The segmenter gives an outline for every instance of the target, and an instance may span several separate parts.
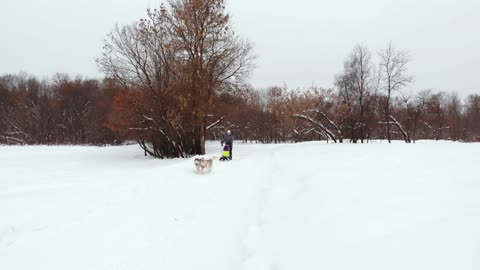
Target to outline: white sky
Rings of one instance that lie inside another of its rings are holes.
[[[410,71],[416,78],[413,90],[431,88],[436,90],[457,91],[463,96],[480,91],[480,0],[338,0],[334,1],[304,0],[289,1],[277,0],[228,0],[227,5],[233,16],[237,32],[256,44],[257,68],[252,75],[251,82],[256,87],[286,84],[290,87],[307,87],[313,84],[324,87],[332,87],[334,74],[341,71],[344,59],[357,42],[367,44],[374,54],[392,40],[397,47],[411,51],[414,60],[410,65]],[[146,8],[159,6],[160,0],[84,0],[80,1],[60,0],[0,0],[0,74],[24,71],[43,77],[59,72],[90,77],[101,77],[93,59],[100,55],[103,39],[116,22],[122,24],[129,23],[144,16]]]

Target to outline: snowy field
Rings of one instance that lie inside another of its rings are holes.
[[[280,270],[330,269],[403,270],[480,269],[480,144],[420,142],[414,145],[376,143],[365,145],[310,143],[291,145],[235,144],[234,161],[229,163],[215,163],[212,174],[203,176],[195,174],[192,160],[155,160],[144,157],[137,146],[99,148],[91,147],[0,147],[0,269],[5,270],[58,270],[131,269]],[[208,145],[210,153],[220,152],[220,145],[216,142]]]

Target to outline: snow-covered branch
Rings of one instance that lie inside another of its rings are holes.
[[[410,143],[411,141],[407,131],[404,128],[398,120],[391,115],[389,115],[389,119],[394,122],[392,123],[395,125],[396,125],[404,137],[405,138],[405,142]]]
[[[221,123],[222,120],[226,118],[226,116],[222,116],[222,117],[213,123],[208,126],[207,126],[206,130],[209,130],[214,127]]]
[[[425,121],[423,121],[424,125],[429,129],[431,130],[434,135],[436,140],[439,140],[440,138],[440,132],[443,130],[449,129],[450,127],[451,126],[436,128],[438,129],[433,128],[430,124]]]
[[[322,131],[326,133],[326,135],[336,143],[337,143],[337,139],[335,135],[324,125],[322,123],[315,120],[305,114],[294,114],[293,117],[305,120],[311,123],[322,130]]]

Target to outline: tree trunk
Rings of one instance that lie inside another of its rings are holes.
[[[205,120],[201,125],[199,129],[200,129],[199,140],[199,154],[201,155],[205,155],[206,153],[206,124],[207,124]]]

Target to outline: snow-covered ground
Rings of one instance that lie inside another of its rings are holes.
[[[143,157],[142,152],[137,146],[99,148],[87,147],[0,147],[0,269],[92,270],[97,269],[203,269],[207,270],[252,269],[260,270],[307,269],[403,269],[433,270],[450,269],[480,269],[480,144],[421,142],[413,145],[376,143],[365,145],[310,143],[290,145],[235,144],[234,161],[229,163],[215,163],[212,173],[204,176],[195,174],[192,160],[155,160]],[[218,141],[208,146],[210,154],[221,150]]]

